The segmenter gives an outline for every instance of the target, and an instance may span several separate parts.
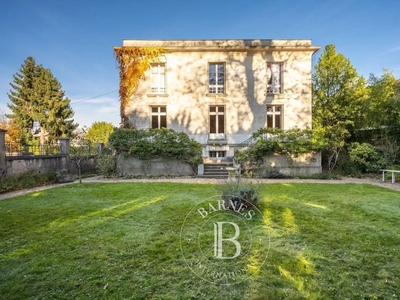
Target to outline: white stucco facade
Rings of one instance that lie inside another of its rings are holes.
[[[136,46],[162,46],[169,52],[158,59],[163,68],[162,78],[164,87],[162,92],[154,92],[154,75],[150,69],[125,108],[125,114],[136,128],[150,128],[155,125],[152,121],[152,109],[159,107],[165,108],[162,114],[166,119],[166,127],[184,132],[204,145],[204,156],[208,158],[210,151],[224,151],[226,157],[233,156],[233,149],[248,139],[253,132],[268,125],[267,116],[267,107],[279,107],[280,117],[276,119],[282,129],[288,129],[296,126],[300,128],[311,127],[311,87],[312,55],[320,48],[312,45],[311,40],[166,40],[162,41],[148,40],[123,40],[123,47]],[[222,66],[223,72],[217,76],[223,77],[223,92],[210,92],[210,65]],[[271,93],[267,88],[271,78],[270,65],[277,65],[279,69],[279,90]],[[224,111],[218,117],[221,122],[215,121],[210,106]],[[215,129],[213,123],[218,123],[217,135],[210,132]]]

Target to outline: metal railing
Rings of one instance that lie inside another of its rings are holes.
[[[25,145],[21,143],[17,142],[7,142],[5,143],[6,153],[5,151],[6,156],[24,156],[45,155],[49,155],[60,154],[60,147],[58,144],[32,145]]]
[[[252,137],[249,137],[249,138],[239,144],[239,146],[244,147],[255,144],[256,140]]]
[[[251,136],[239,144],[240,147],[245,147],[256,144],[257,140],[257,138],[254,138]],[[264,134],[260,136],[262,140],[266,141],[267,140],[271,138],[271,135],[269,134]]]

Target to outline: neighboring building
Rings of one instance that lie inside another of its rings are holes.
[[[312,125],[311,106],[311,89],[312,55],[320,48],[311,44],[310,40],[123,40],[123,47],[130,47],[162,46],[169,52],[160,58],[147,71],[145,80],[141,82],[125,109],[125,114],[132,125],[139,129],[165,127],[184,132],[204,145],[203,156],[210,159],[225,159],[233,156],[235,147],[239,147],[258,129],[265,126],[287,129],[294,127],[304,128]]]

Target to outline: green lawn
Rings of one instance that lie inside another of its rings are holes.
[[[300,299],[400,299],[400,192],[368,185],[342,184],[270,184],[262,186],[260,204],[261,218],[256,218],[248,224],[256,235],[264,234],[268,243],[263,246],[257,255],[266,258],[264,264],[259,263],[260,269],[250,279],[234,285],[216,285],[203,280],[190,270],[180,250],[181,225],[190,211],[198,202],[219,193],[215,185],[163,183],[89,183],[69,185],[0,201],[0,299]]]

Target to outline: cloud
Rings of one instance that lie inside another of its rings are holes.
[[[79,128],[85,126],[89,127],[95,122],[103,121],[111,123],[115,126],[118,126],[120,121],[119,107],[119,100],[116,98],[103,96],[92,99],[84,100],[84,97],[80,103],[77,97],[75,101],[71,101],[71,105],[75,113],[74,117],[74,121],[79,124]]]
[[[113,107],[103,107],[98,111],[101,113],[109,113],[114,114],[114,113],[119,116],[119,107],[115,106],[111,106]]]
[[[391,48],[385,51],[384,54],[392,53],[395,52],[400,51],[400,47],[394,47],[396,48]]]

